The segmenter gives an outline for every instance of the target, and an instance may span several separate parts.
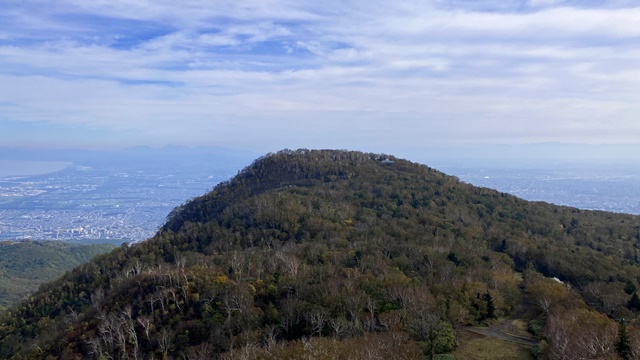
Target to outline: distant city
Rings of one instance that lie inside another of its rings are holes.
[[[172,149],[172,151],[150,151],[132,150],[124,153],[75,156],[73,163],[20,161],[12,161],[13,170],[6,168],[8,162],[4,161],[5,168],[0,171],[0,240],[15,239],[57,240],[102,239],[110,241],[137,242],[153,236],[164,222],[168,213],[175,207],[212,189],[216,184],[233,176],[236,172],[251,161],[249,156],[234,157],[209,151],[190,152]],[[35,164],[45,171],[60,170],[42,175],[10,176],[6,173],[36,173]]]
[[[623,165],[596,166],[585,164],[565,165],[542,166],[532,167],[503,168],[474,166],[459,167],[442,167],[438,169],[457,177],[463,181],[478,186],[490,188],[515,195],[524,199],[534,201],[543,201],[582,209],[599,210],[640,215],[640,168]]]
[[[132,172],[116,172],[80,166],[74,166],[59,172],[43,176],[35,176],[23,178],[8,178],[0,179],[0,239],[29,238],[35,239],[62,240],[82,238],[87,239],[121,239],[125,241],[138,241],[153,236],[168,214],[174,207],[195,196],[202,195],[217,183],[230,177],[231,173],[205,174],[138,171]]]
[[[244,166],[251,162],[248,156],[230,160],[220,156],[195,156],[187,154],[171,157],[140,157],[135,161],[123,162],[121,153],[119,158],[108,161],[81,161],[38,165],[45,171],[61,170],[42,175],[10,176],[6,167],[0,174],[0,239],[78,240],[82,239],[136,242],[153,236],[164,222],[168,213],[175,207],[210,190],[217,184],[232,177]],[[595,168],[587,165],[534,167],[490,167],[478,165],[456,166],[443,165],[436,168],[465,182],[513,194],[528,200],[541,201],[587,209],[640,214],[640,172],[631,167]],[[30,168],[28,174],[37,172]]]

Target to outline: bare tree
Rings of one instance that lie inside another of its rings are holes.
[[[152,321],[150,317],[144,316],[138,316],[136,320],[142,327],[146,338],[149,342],[151,340],[150,337],[151,321]]]
[[[365,304],[366,309],[368,313],[365,320],[365,324],[367,328],[368,331],[374,331],[376,326],[376,304],[375,299],[371,297],[367,297]]]
[[[592,359],[615,358],[615,344],[617,336],[617,327],[615,323],[604,315],[588,309],[575,309],[554,312],[548,317],[546,326],[544,330],[544,334],[548,341],[547,356],[551,359]]]
[[[348,323],[346,319],[342,316],[338,317],[329,319],[329,325],[332,329],[336,338],[341,338],[343,335],[348,325]]]
[[[279,251],[276,253],[276,257],[282,261],[290,275],[294,278],[296,278],[301,264],[297,256],[293,254],[287,254],[283,252]]]
[[[209,343],[205,342],[195,346],[191,347],[187,349],[185,356],[184,355],[185,360],[208,360],[212,358],[213,348]]]
[[[163,358],[167,358],[168,354],[171,350],[173,345],[173,341],[174,335],[172,331],[164,327],[157,335],[157,339],[158,346],[163,355]]]
[[[319,307],[310,311],[308,315],[308,319],[312,327],[312,334],[316,334],[321,337],[321,335],[328,317],[328,311],[324,308]]]

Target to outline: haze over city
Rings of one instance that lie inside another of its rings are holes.
[[[264,153],[284,148],[347,148],[381,152],[418,153],[426,146],[462,146],[547,143],[594,144],[637,144],[640,137],[640,69],[640,7],[636,1],[564,1],[560,0],[486,1],[317,2],[313,1],[186,1],[91,1],[64,0],[51,2],[27,0],[0,3],[0,144],[11,147],[111,149],[131,146],[212,145]]]

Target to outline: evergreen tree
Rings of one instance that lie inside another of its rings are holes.
[[[631,298],[628,303],[627,307],[630,309],[634,309],[640,311],[640,297],[638,297],[637,292],[634,292]]]
[[[626,323],[624,319],[619,323],[618,338],[616,345],[616,349],[618,353],[623,359],[627,360],[631,359],[633,354],[630,340],[628,335],[626,331]]]
[[[491,295],[488,291],[483,297],[486,302],[486,307],[487,313],[486,318],[490,319],[494,319],[496,318],[495,311],[495,305]]]
[[[630,295],[634,293],[637,289],[635,285],[631,280],[627,280],[626,283],[624,290],[625,292],[626,293]]]

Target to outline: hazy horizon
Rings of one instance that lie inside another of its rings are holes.
[[[411,147],[351,148],[345,150],[350,150],[388,154],[437,168],[444,167],[491,167],[506,168],[529,167],[533,166],[547,168],[564,165],[604,167],[613,166],[622,168],[637,165],[640,161],[636,154],[640,153],[640,145],[595,145],[552,143],[537,143],[539,144],[504,145],[428,146],[420,148]],[[243,149],[214,146],[185,146],[169,144],[161,147],[140,146],[106,150],[102,149],[50,149],[0,146],[0,160],[38,162],[38,161],[86,163],[97,162],[125,162],[134,167],[136,162],[157,162],[188,161],[195,166],[201,161],[207,161],[212,158],[240,167],[245,166],[257,158],[268,153],[282,150],[282,148],[275,148],[260,152],[255,149]]]
[[[213,3],[191,0],[178,3],[115,0],[107,2],[58,1],[49,3],[29,0],[0,3],[0,143],[6,146],[26,146],[48,148],[119,148],[141,145],[219,146],[262,153],[285,148],[344,148],[415,155],[431,146],[519,145],[551,142],[581,144],[638,144],[640,140],[640,99],[638,70],[640,5],[632,1],[519,0],[362,2],[319,3],[312,1],[221,1]]]

